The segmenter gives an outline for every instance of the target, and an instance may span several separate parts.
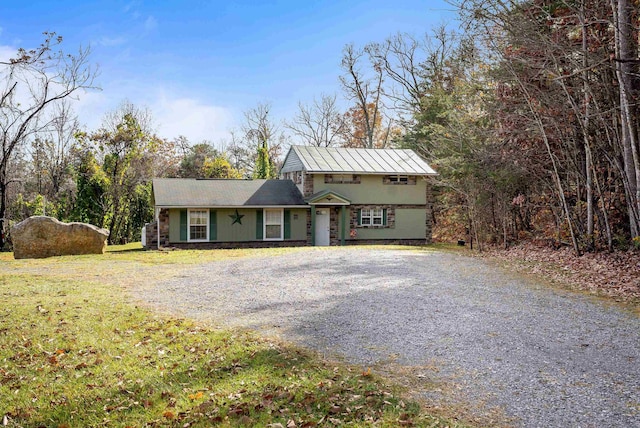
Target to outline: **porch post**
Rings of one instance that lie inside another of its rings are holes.
[[[316,216],[316,212],[315,205],[311,205],[311,246],[315,246],[315,232]]]
[[[342,205],[341,208],[341,245],[344,246],[345,244],[345,240],[346,220],[346,210],[345,205]]]

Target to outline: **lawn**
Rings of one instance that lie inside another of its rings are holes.
[[[0,296],[3,302],[0,312],[0,417],[4,426],[55,427],[116,426],[269,426],[273,427],[352,426],[462,426],[459,422],[426,413],[418,404],[402,398],[402,389],[389,384],[364,369],[320,360],[310,352],[247,332],[227,330],[153,313],[134,304],[128,296],[127,287],[178,273],[196,263],[234,257],[285,253],[296,249],[146,252],[133,245],[110,248],[105,255],[57,257],[37,260],[14,260],[11,253],[0,253]]]

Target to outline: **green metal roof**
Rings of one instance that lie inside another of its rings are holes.
[[[306,204],[299,190],[291,180],[262,180],[200,179],[157,178],[153,180],[154,204],[159,207],[247,207],[274,206],[305,206]]]
[[[307,172],[330,173],[386,174],[411,175],[438,175],[433,169],[412,150],[406,149],[372,149],[305,146],[292,146],[283,165],[282,172],[287,172],[291,169],[288,164],[298,164],[298,160]]]

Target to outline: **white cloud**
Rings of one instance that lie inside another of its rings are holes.
[[[10,46],[2,45],[0,45],[0,61],[7,61],[11,58],[16,56],[17,49]]]
[[[225,138],[233,124],[233,119],[230,111],[223,107],[205,104],[198,100],[192,98],[180,97],[174,98],[162,95],[149,107],[158,126],[159,135],[171,139],[183,134],[193,143],[197,143],[203,140],[209,140],[216,143]]]
[[[197,143],[203,140],[210,140],[217,144],[221,140],[227,138],[234,123],[231,111],[225,107],[208,104],[200,100],[186,96],[164,88],[143,87],[116,81],[105,84],[104,91],[97,91],[85,92],[79,95],[79,100],[74,103],[74,107],[79,117],[80,123],[90,131],[99,128],[106,113],[116,110],[123,101],[127,100],[139,108],[148,108],[151,113],[154,127],[160,137],[171,139],[184,135],[191,143]]]

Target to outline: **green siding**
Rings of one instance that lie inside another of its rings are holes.
[[[350,200],[352,204],[399,204],[422,205],[426,204],[426,181],[419,177],[416,185],[383,185],[383,175],[361,175],[361,184],[348,184],[324,183],[324,174],[314,174],[314,193],[327,189],[334,191]]]
[[[213,241],[217,240],[217,212],[213,210],[209,210],[209,241]]]
[[[307,216],[310,211],[307,209],[291,209],[291,240],[307,240]]]
[[[262,240],[262,210],[250,209],[239,209],[238,212],[242,215],[241,224],[236,223],[232,225],[232,218],[228,216],[235,214],[235,209],[210,209],[210,239],[219,242],[241,242]],[[287,229],[289,234],[285,239],[296,240],[306,240],[307,224],[307,216],[308,210],[302,209],[289,209],[285,211],[285,236],[287,236]],[[184,227],[185,234],[185,238],[180,240],[181,228],[181,209],[171,209],[169,212],[170,232],[170,242],[186,242],[186,222]],[[256,234],[259,224],[260,238],[256,238]],[[287,226],[287,211],[289,212],[289,218]]]
[[[180,241],[187,241],[188,237],[187,231],[188,225],[188,220],[187,218],[188,214],[186,209],[181,209],[180,212]]]
[[[263,239],[263,214],[264,216],[263,210],[256,210],[256,223],[255,221],[256,227],[256,239],[260,239],[259,240]]]
[[[372,228],[357,228],[357,239],[426,239],[426,209],[405,209],[395,208],[395,228],[380,228],[376,229]]]

